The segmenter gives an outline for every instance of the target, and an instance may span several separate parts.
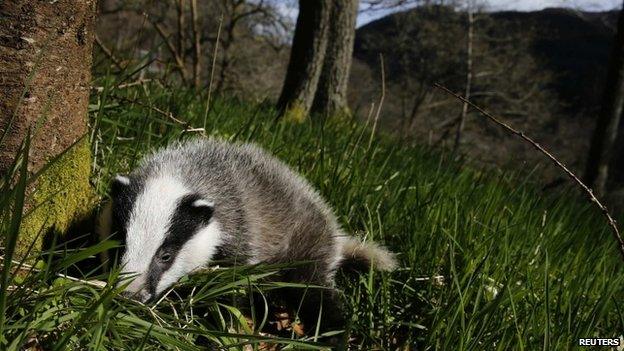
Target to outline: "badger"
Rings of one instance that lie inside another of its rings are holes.
[[[297,294],[290,292],[285,300],[293,308],[300,307],[299,314],[305,326],[315,324],[320,311],[325,327],[339,327],[343,321],[339,311],[340,302],[335,293],[335,272],[342,267],[373,267],[387,272],[396,266],[395,254],[372,242],[363,242],[343,231],[329,205],[307,181],[278,159],[254,144],[235,144],[215,139],[201,138],[175,144],[160,150],[143,159],[138,168],[126,175],[116,175],[111,186],[111,200],[100,218],[99,233],[102,238],[117,237],[125,247],[120,260],[122,273],[134,274],[125,291],[145,303],[155,300],[182,277],[213,262],[235,258],[238,264],[293,264],[291,268],[283,270],[279,277],[282,281],[328,287],[316,293]]]

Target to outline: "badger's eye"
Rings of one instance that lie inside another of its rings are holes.
[[[171,254],[170,254],[166,252],[161,254],[160,259],[161,262],[165,263],[171,260]]]

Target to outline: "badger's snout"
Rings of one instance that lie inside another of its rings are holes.
[[[131,291],[127,290],[121,293],[124,297],[138,301],[142,303],[149,303],[153,299],[153,295],[143,288],[138,291]]]

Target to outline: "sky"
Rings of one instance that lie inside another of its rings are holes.
[[[505,10],[528,11],[536,11],[551,7],[561,7],[570,8],[587,11],[606,11],[622,7],[622,0],[486,0],[487,6],[487,10],[498,11]],[[358,17],[357,24],[358,27],[396,11],[396,9],[392,10],[368,11],[362,11]]]
[[[520,11],[536,11],[551,7],[560,7],[576,9],[586,11],[606,11],[621,8],[623,0],[471,0],[480,3],[486,3],[486,10],[493,11],[511,10]],[[360,8],[361,12],[358,16],[357,23],[358,27],[397,11],[408,9],[410,7],[399,7],[385,10],[363,11],[366,8],[361,3]],[[276,1],[277,7],[281,12],[291,18],[295,23],[297,15],[297,8],[296,1],[288,0],[290,1]]]

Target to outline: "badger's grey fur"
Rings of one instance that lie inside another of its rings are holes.
[[[141,165],[129,175],[116,177],[111,190],[112,204],[104,213],[100,222],[100,236],[107,237],[115,231],[125,238],[125,250],[121,262],[123,271],[137,273],[134,280],[127,289],[143,300],[153,299],[184,275],[215,260],[236,258],[237,262],[250,264],[269,263],[312,262],[285,272],[281,278],[288,281],[333,287],[334,273],[341,265],[350,263],[369,264],[380,270],[391,270],[396,264],[393,254],[373,243],[365,243],[344,233],[331,209],[306,180],[292,171],[283,163],[252,144],[237,145],[215,140],[199,139],[166,148],[144,159]],[[332,296],[323,296],[328,303]]]

